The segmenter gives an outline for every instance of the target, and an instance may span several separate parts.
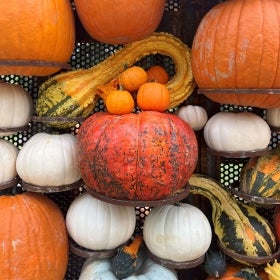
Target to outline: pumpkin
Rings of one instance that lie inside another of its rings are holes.
[[[54,73],[63,68],[70,58],[75,45],[75,26],[73,12],[69,0],[29,1],[20,6],[17,0],[11,0],[7,6],[2,0],[0,6],[0,10],[2,15],[0,21],[0,33],[1,37],[6,39],[0,41],[0,73],[3,75],[9,75],[46,76]]]
[[[22,87],[20,85],[7,83],[5,82],[0,82],[0,128],[5,129],[2,133],[1,131],[0,136],[7,136],[16,133],[17,127],[20,131],[20,128],[26,126],[31,120],[33,113],[33,102],[31,97],[27,91]],[[9,132],[9,128],[11,129]]]
[[[28,139],[19,152],[16,162],[16,170],[21,179],[26,183],[34,185],[50,187],[72,184],[81,179],[81,176],[78,163],[77,145],[77,141],[74,135],[66,133],[64,134],[53,134],[42,132],[34,135]]]
[[[274,209],[273,216],[273,225],[277,241],[278,241],[279,244],[280,242],[280,205],[276,205]]]
[[[133,110],[135,105],[134,100],[132,96],[128,91],[119,89],[121,90],[114,90],[109,93],[105,100],[105,103],[107,111],[111,114],[124,114],[131,113]]]
[[[177,205],[165,205],[152,208],[152,209],[145,219],[143,229],[143,237],[146,245],[152,254],[162,259],[178,262],[185,262],[197,259],[204,255],[208,249],[210,245],[212,237],[212,233],[210,224],[204,213],[198,208],[190,204],[184,203],[180,203]]]
[[[111,198],[130,200],[158,200],[173,195],[184,187],[195,168],[197,162],[198,150],[196,137],[190,126],[179,118],[171,114],[152,111],[145,111],[137,114],[113,115],[103,112],[96,113],[89,117],[82,123],[77,135],[79,150],[79,164],[82,177],[88,189]]]
[[[278,108],[269,108],[265,110],[266,115],[266,120],[269,125],[275,127],[280,127],[280,107],[276,107]]]
[[[259,116],[253,113],[243,111],[245,112],[219,112],[213,115],[207,122],[204,128],[204,132],[203,133],[205,141],[208,147],[214,150],[230,152],[245,151],[253,151],[266,149],[269,144],[271,136],[271,132],[269,127],[265,120]]]
[[[74,0],[74,1],[79,18],[84,27],[91,37],[101,42],[111,44],[123,44],[142,39],[152,34],[158,26],[163,16],[165,4],[166,0],[143,0],[140,2],[136,0],[120,0],[114,4],[109,0],[105,0],[101,1],[97,0]]]
[[[279,32],[280,2],[273,0],[254,0],[250,1],[244,0],[230,0],[215,5],[202,19],[197,29],[193,40],[192,49],[192,67],[195,80],[200,90],[209,98],[214,101],[225,104],[231,104],[264,108],[275,107],[280,107],[280,100],[278,94],[270,94],[274,91],[272,89],[280,89],[280,67],[278,54],[279,52]],[[271,89],[266,92],[261,89]],[[211,91],[202,91],[209,89]]]
[[[177,274],[176,274],[175,270],[171,269],[165,267],[155,263],[151,259],[146,257],[144,262],[142,266],[138,270],[135,274],[123,279],[124,280],[160,280],[177,280],[178,278]],[[89,258],[84,262],[79,279],[80,280],[98,279],[101,280],[118,280],[117,276],[113,273],[111,263],[111,259],[96,260]]]
[[[139,60],[147,55],[159,53],[169,56],[173,61],[177,70],[173,77],[167,84],[170,94],[170,108],[173,108],[184,101],[192,93],[195,86],[193,79],[190,61],[190,49],[181,41],[176,37],[168,33],[156,33],[147,38],[126,45],[121,49],[103,61],[88,69],[80,69],[66,72],[55,75],[45,81],[39,88],[38,96],[36,104],[36,111],[39,116],[44,117],[67,117],[88,116],[93,110],[98,99],[103,97],[109,92],[100,90],[100,86],[104,85],[117,78],[120,73],[123,72],[123,62],[128,67],[132,66]],[[48,125],[63,127],[73,126],[73,124],[61,124],[51,123]]]
[[[154,65],[152,66],[146,70],[146,72],[148,76],[148,81],[151,82],[156,82],[160,83],[165,84],[169,81],[169,75],[165,68],[163,66],[159,65]]]
[[[59,207],[50,199],[42,194],[37,193],[25,192],[25,193],[13,195],[4,195],[0,196],[0,209],[1,221],[0,236],[1,244],[0,257],[1,261],[0,264],[1,278],[9,280],[19,279],[24,280],[51,280],[49,279],[63,280],[66,273],[68,262],[68,237],[66,229],[64,217]]]
[[[140,86],[140,87],[137,92],[137,103],[138,107],[142,110],[152,110],[160,112],[164,112],[165,111],[169,108],[170,104],[170,94],[168,88],[164,85],[160,83],[156,82],[147,82]]]
[[[16,177],[17,176],[16,165],[16,160],[18,155],[18,151],[19,151],[16,146],[12,143],[6,140],[2,139],[0,139],[0,171],[1,169],[0,176],[0,184],[2,184],[10,181]]]
[[[126,69],[119,75],[118,80],[119,85],[124,89],[130,92],[133,92],[139,89],[141,85],[147,82],[148,81],[148,77],[146,71],[142,68],[138,66],[133,66]]]
[[[201,195],[210,201],[212,208],[212,220],[215,233],[221,246],[222,246],[227,250],[242,255],[252,257],[270,256],[276,249],[276,238],[271,225],[265,218],[258,213],[255,207],[248,205],[237,200],[213,178],[200,174],[193,174],[189,180],[191,194],[196,194]],[[236,261],[240,261],[238,257],[236,257]]]
[[[241,171],[240,178],[240,190],[253,196],[278,199],[280,198],[280,173],[279,169],[280,155],[280,146],[277,147],[260,156],[256,157],[251,157],[248,161],[243,167]]]
[[[185,106],[181,106],[176,112],[176,115],[185,121],[189,123],[189,124],[195,131],[200,130],[204,127],[208,119],[208,115],[206,111],[202,106],[194,105],[183,105]]]
[[[72,201],[66,215],[66,224],[69,235],[79,245],[92,250],[107,250],[114,249],[126,242],[127,242],[132,235],[134,231],[136,223],[136,217],[134,208],[129,206],[121,206],[112,204],[96,199],[87,193],[83,193]]]

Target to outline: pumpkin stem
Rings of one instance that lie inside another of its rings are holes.
[[[142,236],[138,235],[139,236],[136,236],[133,240],[130,245],[126,246],[124,246],[123,251],[124,252],[128,254],[133,258],[135,258],[137,255],[139,249],[143,242],[143,240]]]

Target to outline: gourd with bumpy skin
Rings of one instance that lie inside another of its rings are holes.
[[[93,197],[89,193],[84,193],[77,197],[71,204],[66,215],[66,222],[68,233],[77,244],[86,248],[94,250],[107,250],[114,249],[126,242],[127,242],[134,232],[136,223],[136,217],[134,208],[129,206],[120,206],[104,202]]]
[[[149,55],[159,53],[170,57],[174,61],[176,73],[170,81],[166,84],[170,93],[170,108],[176,107],[190,96],[195,86],[193,78],[190,59],[191,59],[191,52],[189,47],[176,37],[168,33],[156,33],[146,38],[126,45],[109,57],[91,68],[87,69],[81,69],[70,71],[53,76],[44,82],[39,88],[36,111],[39,116],[56,117],[69,117],[88,116],[93,110],[96,104],[97,100],[108,93],[97,89],[102,85],[106,84],[115,79],[125,70],[123,65],[129,67],[133,65],[142,58]],[[56,124],[51,122],[48,124],[60,127],[74,126],[72,124]]]
[[[279,168],[280,156],[280,146],[277,147],[260,156],[250,158],[246,164],[242,168],[240,176],[240,190],[253,196],[278,199],[280,198],[280,172]]]
[[[276,249],[276,239],[272,227],[266,219],[257,213],[255,208],[247,204],[239,202],[232,197],[220,184],[210,177],[199,174],[193,174],[189,180],[190,188],[190,192],[193,194],[198,194],[203,196],[209,200],[212,207],[212,220],[215,232],[221,245],[225,248],[239,254],[254,257],[268,256],[274,253]]]
[[[48,187],[61,186],[71,184],[81,179],[81,175],[78,163],[78,150],[77,141],[74,135],[66,133],[64,134],[53,134],[42,132],[33,135],[23,146],[18,155],[16,163],[16,168],[18,174],[24,182],[35,185]]]
[[[191,127],[185,122],[172,114],[153,111],[144,111],[137,114],[112,115],[104,112],[96,113],[86,119],[82,124],[77,135],[79,150],[79,164],[82,177],[88,189],[111,198],[131,200],[158,200],[175,194],[183,189],[196,166],[198,153],[197,139]]]
[[[146,258],[143,264],[137,271],[135,274],[123,279],[124,280],[167,280],[178,280],[178,277],[174,269],[170,269],[155,263],[150,258]],[[108,280],[118,280],[117,276],[116,276],[112,270],[111,259],[96,260],[88,258],[85,262],[82,268],[81,273],[78,280],[87,280],[91,279]]]
[[[7,280],[13,280],[17,279],[26,280],[51,280],[49,279],[63,280],[67,271],[69,249],[68,248],[68,237],[66,229],[64,217],[59,207],[50,199],[44,195],[37,193],[25,192],[25,193],[13,195],[4,195],[0,196],[0,205],[1,225],[0,236],[1,244],[0,257],[1,261],[0,264],[1,278]]]

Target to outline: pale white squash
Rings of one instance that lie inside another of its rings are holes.
[[[3,139],[0,139],[0,184],[2,184],[10,181],[16,177],[17,176],[16,165],[16,161],[18,154],[19,150],[18,149],[15,145],[8,141]]]
[[[212,238],[212,232],[210,224],[204,213],[198,208],[192,205],[185,203],[180,203],[177,205],[166,205],[153,208],[145,219],[143,230],[143,238],[147,247],[151,253],[160,258],[167,260],[178,262],[184,262],[194,260],[204,255],[209,248]]]
[[[114,274],[111,267],[111,259],[96,260],[92,259],[87,259],[83,265],[79,279],[80,280],[92,280],[96,279],[101,280],[119,280]],[[151,259],[147,258],[137,273],[137,275],[133,275],[126,278],[123,280],[177,280],[178,276],[174,270],[167,268],[155,263]]]
[[[192,128],[192,129],[196,131],[202,129],[205,125],[208,119],[208,116],[206,111],[202,106],[194,105],[188,105],[180,107],[176,113],[176,115],[188,123]]]
[[[93,250],[108,250],[116,248],[130,239],[135,229],[136,221],[136,216],[134,207],[130,206],[123,206],[111,204],[97,199],[87,193],[83,193],[72,202],[66,214],[66,223],[68,232],[71,238],[78,244],[83,247]]]
[[[270,108],[266,109],[266,119],[268,124],[272,126],[277,127],[277,128],[280,127],[280,109],[279,107],[277,108]]]
[[[25,182],[33,185],[44,186],[59,186],[71,184],[81,179],[80,170],[78,164],[78,151],[77,140],[75,136],[71,134],[51,134],[42,132],[34,135],[25,143],[19,152],[16,163],[17,172],[20,178]]]
[[[16,128],[26,126],[31,120],[33,113],[33,104],[32,99],[28,92],[24,88],[17,84],[12,84],[0,81],[0,128]],[[0,133],[0,136],[6,136],[11,135],[17,132],[9,131],[8,130]]]
[[[269,144],[271,136],[271,131],[269,126],[263,118],[251,112],[218,112],[208,120],[204,128],[204,138],[208,147],[214,150],[227,152],[248,151],[252,151],[261,150],[267,148]]]

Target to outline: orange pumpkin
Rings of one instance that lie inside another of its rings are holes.
[[[168,88],[164,85],[160,83],[154,82],[147,82],[142,85],[139,89],[137,93],[137,104],[139,108],[145,111],[151,110],[156,111],[162,112],[166,111],[169,107],[170,103],[170,94]]]
[[[279,34],[280,24],[279,20],[280,16],[280,2],[273,0],[230,0],[220,3],[215,6],[205,15],[201,21],[194,37],[192,48],[192,67],[195,80],[201,92],[214,101],[225,104],[232,104],[265,108],[280,106],[280,99],[278,94],[271,94],[272,91],[267,89],[280,89],[280,62],[279,58],[280,44]],[[234,89],[234,91],[228,91]]]
[[[111,0],[74,0],[77,12],[81,22],[89,35],[98,41],[111,44],[122,44],[142,39],[149,36],[155,31],[159,24],[163,15],[166,0],[118,0],[113,5]]]
[[[153,81],[158,82],[164,84],[166,84],[169,80],[169,75],[165,68],[159,65],[154,65],[150,67],[146,72],[148,76],[148,81]]]
[[[132,92],[138,90],[140,86],[148,81],[148,77],[146,71],[142,68],[138,66],[134,66],[130,67],[125,70],[119,75],[118,80],[119,85],[124,89],[130,92]]]
[[[114,90],[109,93],[107,97],[105,102],[107,110],[110,114],[125,114],[130,113],[133,111],[134,107],[134,100],[132,96],[129,91],[123,90]]]
[[[1,13],[0,22],[0,56],[0,75],[7,75],[13,74],[24,75],[30,75],[43,76],[52,74],[65,67],[72,54],[75,42],[75,29],[74,18],[70,2],[69,0],[47,0],[25,1],[22,5],[16,0],[10,0],[8,4],[4,1],[0,1],[0,9]]]
[[[0,196],[0,211],[1,219],[0,236],[1,244],[0,257],[1,261],[0,263],[1,279],[14,280],[14,279],[29,280],[51,280],[49,279],[63,280],[66,273],[68,261],[68,237],[64,217],[59,208],[53,201],[42,194],[25,192],[27,193],[12,195],[4,195]]]

